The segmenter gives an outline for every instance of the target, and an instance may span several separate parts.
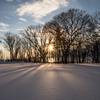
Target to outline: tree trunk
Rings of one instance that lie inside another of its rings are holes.
[[[43,57],[43,63],[45,63],[45,57]]]
[[[29,62],[31,62],[31,57],[27,58],[29,59]]]
[[[78,49],[79,57],[79,63],[81,63],[81,58],[80,51]]]
[[[65,57],[65,64],[67,64],[67,54]]]

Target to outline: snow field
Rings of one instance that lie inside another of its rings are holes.
[[[0,65],[0,100],[100,100],[100,65],[98,64],[55,64],[51,64],[33,63],[3,63],[1,64]]]

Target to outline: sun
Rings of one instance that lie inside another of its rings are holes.
[[[49,47],[50,52],[51,51],[53,50],[53,46],[51,44]]]

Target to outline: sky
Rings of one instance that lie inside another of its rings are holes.
[[[85,10],[89,13],[91,13],[91,14],[96,11],[100,11],[100,0],[0,0],[0,36],[1,40],[2,38],[6,32],[11,32],[15,34],[19,34],[19,31],[24,28],[31,25],[44,24],[46,22],[50,21],[53,17],[54,16],[59,13],[64,12],[71,8],[76,8],[80,9]],[[0,43],[0,49],[4,49],[3,48]]]

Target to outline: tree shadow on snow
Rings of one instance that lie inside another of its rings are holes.
[[[25,64],[27,65],[24,64],[26,63],[22,64],[20,62],[20,65],[18,65],[22,67],[17,67],[18,68],[11,67],[15,69],[11,69],[10,67],[10,69],[2,71],[0,71],[0,74],[8,74],[9,72],[9,74],[17,72],[21,72],[26,70],[31,69],[35,70],[41,66],[42,64],[43,63],[39,64],[35,64],[35,66],[33,62],[32,65],[30,62],[30,65]],[[7,67],[9,68],[9,66]],[[28,62],[28,64],[29,64],[29,63]],[[5,69],[6,69],[6,68],[5,67]],[[33,70],[31,70],[31,71],[32,71]]]

